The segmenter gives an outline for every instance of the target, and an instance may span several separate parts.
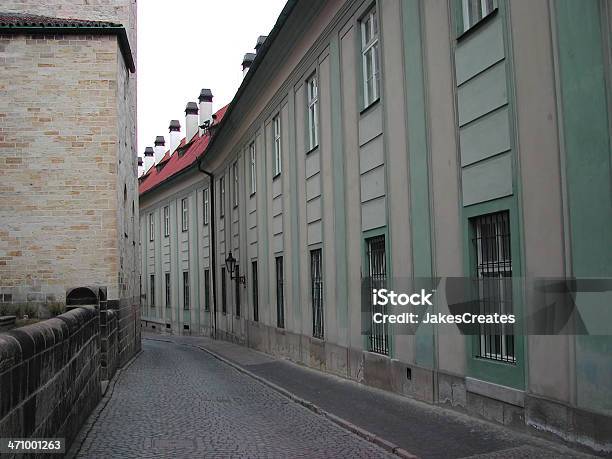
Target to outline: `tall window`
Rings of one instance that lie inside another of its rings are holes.
[[[235,288],[236,316],[240,318],[241,312],[241,308],[240,287],[240,283],[238,279],[240,271],[239,270],[239,266],[237,263],[235,266]]]
[[[282,170],[281,149],[281,126],[280,115],[276,115],[273,119],[273,135],[274,143],[273,147],[274,161],[274,172],[273,176],[276,176],[280,174]]]
[[[182,223],[182,230],[183,232],[188,230],[188,221],[189,217],[188,210],[188,198],[183,198],[181,201]]]
[[[225,267],[221,267],[221,283],[222,305],[222,313],[225,314],[227,313],[227,302],[226,281],[226,272]]]
[[[253,319],[256,323],[259,321],[258,312],[258,278],[257,261],[253,261],[252,264],[252,282],[251,280],[252,285],[253,305]]]
[[[165,307],[167,308],[171,307],[171,288],[170,273],[165,273]]]
[[[183,272],[183,304],[184,310],[188,310],[190,307],[190,296],[189,277],[189,273],[190,272],[187,271]]]
[[[209,311],[210,309],[210,293],[211,295],[210,288],[210,271],[211,270],[207,269],[204,272],[204,305],[205,311]]]
[[[496,7],[496,0],[462,0],[463,29],[466,31],[492,12]]]
[[[363,76],[363,85],[364,107],[368,106],[379,98],[379,81],[380,77],[379,48],[379,35],[377,15],[375,6],[363,17],[361,24],[361,41]]]
[[[255,143],[251,142],[249,146],[250,168],[250,190],[251,194],[256,193],[256,156]]]
[[[168,205],[163,208],[164,228],[164,237],[168,237],[170,233],[169,209]]]
[[[225,181],[223,176],[219,178],[220,198],[220,218],[223,218],[225,213]]]
[[[313,325],[313,336],[322,340],[324,336],[324,322],[323,299],[322,257],[322,253],[321,249],[311,250],[311,293],[312,303]]]
[[[149,240],[152,241],[154,240],[154,217],[152,213],[150,213],[149,216]]]
[[[386,288],[387,273],[386,266],[386,258],[385,237],[382,235],[366,239],[367,261],[369,289],[367,290]],[[369,337],[369,350],[381,354],[388,355],[389,351],[388,324],[384,323],[380,324],[372,322]],[[372,314],[377,313],[387,314],[387,310],[386,306],[371,304]]]
[[[478,285],[480,314],[512,314],[512,262],[510,240],[509,211],[505,211],[477,217],[471,220],[473,235],[472,241],[476,264],[475,269]],[[514,340],[512,325],[500,324],[480,324],[479,348],[476,355],[481,358],[512,363],[516,363]]]
[[[318,84],[317,75],[315,74],[307,81],[308,125],[308,134],[309,150],[311,150],[318,145]]]
[[[150,275],[150,293],[149,304],[151,308],[155,308],[155,277],[154,275]]]
[[[283,270],[283,258],[283,256],[276,257],[276,284],[277,306],[277,328],[284,328],[285,325],[284,320],[284,293]]]
[[[208,225],[209,221],[209,208],[210,204],[209,199],[210,199],[209,194],[209,188],[205,188],[203,191],[203,223],[204,225]]]
[[[238,161],[235,161],[232,166],[233,186],[232,191],[233,207],[238,207],[239,187]]]

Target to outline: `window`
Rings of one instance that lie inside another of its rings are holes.
[[[512,314],[512,262],[510,240],[509,211],[505,211],[481,216],[471,219],[473,237],[472,241],[475,257],[475,270],[478,286],[480,314]],[[500,324],[481,324],[477,357],[510,363],[516,363],[514,336],[512,332],[512,325]]]
[[[164,237],[168,237],[170,233],[169,209],[168,205],[163,208],[164,226]]]
[[[150,213],[149,216],[149,240],[152,241],[154,240],[154,218],[152,213]]]
[[[274,172],[273,176],[275,177],[280,174],[282,169],[281,156],[281,130],[280,115],[276,115],[273,119],[273,135],[274,143],[273,147],[274,161]]]
[[[204,305],[205,311],[209,311],[210,309],[210,271],[211,270],[207,269],[204,272]]]
[[[188,310],[190,307],[190,298],[189,277],[189,273],[190,272],[187,271],[183,272],[183,306],[184,310]]]
[[[363,18],[361,22],[361,42],[363,77],[363,87],[364,107],[367,107],[379,98],[380,71],[379,56],[378,24],[376,10],[374,6]]]
[[[240,289],[239,274],[240,276],[239,266],[237,263],[235,266],[235,296],[236,310],[235,315],[240,318],[241,312],[241,306]]]
[[[313,337],[323,339],[324,335],[323,298],[322,258],[322,253],[321,249],[311,250],[311,295],[312,303],[313,325]]]
[[[205,188],[203,191],[203,223],[204,225],[208,225],[209,221],[209,208],[210,204],[209,199],[210,199],[209,194],[209,188]]]
[[[277,328],[284,328],[284,295],[283,272],[283,257],[276,257],[276,284],[277,306]]]
[[[239,186],[238,163],[238,161],[235,161],[232,166],[233,186],[232,192],[233,206],[236,207],[238,206]]]
[[[251,195],[256,193],[256,156],[255,143],[253,142],[249,145],[250,167],[250,187],[251,185],[250,191]]]
[[[222,313],[225,314],[227,313],[227,302],[226,281],[226,272],[225,267],[221,267],[221,280],[222,308]]]
[[[257,261],[252,261],[252,284],[253,306],[253,320],[257,323],[259,319],[258,314],[258,278]]]
[[[171,288],[170,273],[165,273],[165,307],[167,308],[171,307]]]
[[[182,224],[182,231],[184,232],[188,230],[188,217],[189,219],[188,210],[188,198],[183,198],[181,201]]]
[[[308,124],[308,140],[309,150],[314,149],[318,144],[318,81],[315,73],[307,82]]]
[[[155,277],[154,275],[150,275],[150,293],[149,304],[151,308],[155,308]]]
[[[220,193],[220,218],[223,218],[225,213],[225,184],[224,177],[220,177],[219,181]]]
[[[387,273],[386,270],[386,259],[385,236],[382,235],[366,239],[367,260],[368,278],[369,286],[368,290],[386,288]],[[380,354],[389,355],[389,347],[388,326],[385,322],[381,324],[372,322],[369,337],[369,350]],[[371,304],[372,314],[378,313],[387,314],[387,306]]]
[[[495,0],[462,0],[463,31],[466,31],[492,12],[496,7]]]

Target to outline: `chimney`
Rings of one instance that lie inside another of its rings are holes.
[[[155,160],[155,164],[159,163],[164,156],[165,154],[165,138],[162,136],[157,136],[154,143],[154,150],[155,154],[154,156]]]
[[[144,173],[148,172],[148,171],[154,163],[154,152],[152,147],[146,147],[144,154]]]
[[[181,140],[180,124],[178,120],[171,120],[169,127],[170,142],[169,149],[172,155],[176,149],[179,145]]]
[[[138,169],[137,176],[140,177],[144,172],[143,158],[139,156],[138,157]]]
[[[186,142],[189,142],[198,132],[198,105],[194,102],[188,102],[185,110],[186,122]]]
[[[258,53],[261,47],[265,41],[267,37],[268,36],[259,36],[256,43],[255,48],[256,53]]]
[[[247,73],[253,62],[255,58],[255,54],[251,53],[246,53],[244,56],[242,64],[243,72],[243,78]]]
[[[199,102],[199,114],[200,118],[199,122],[200,130],[200,135],[204,134],[203,133],[202,125],[207,121],[212,122],[212,105],[213,95],[210,89],[202,89],[198,98]]]

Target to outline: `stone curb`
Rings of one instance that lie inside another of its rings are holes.
[[[107,405],[112,397],[116,383],[117,383],[123,371],[127,370],[143,352],[142,347],[124,366],[118,369],[112,379],[107,382],[106,388],[103,389],[103,395],[99,403],[89,416],[74,440],[72,445],[65,455],[65,458],[72,459],[78,455],[88,436],[93,426],[98,419],[100,415]]]
[[[395,455],[405,459],[418,459],[418,456],[414,455],[394,444],[344,419],[322,409],[313,403],[299,397],[293,393],[262,377],[255,374],[236,363],[207,348],[198,345],[182,344],[197,348],[237,370],[243,373],[274,390],[287,398],[324,417],[343,428]],[[183,343],[174,343],[178,345]]]

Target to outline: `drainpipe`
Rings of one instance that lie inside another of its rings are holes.
[[[202,169],[201,161],[198,161],[198,170],[208,176],[210,181],[209,190],[210,188],[210,227],[211,231],[210,244],[211,249],[212,279],[212,288],[213,306],[212,310],[213,318],[213,339],[217,339],[217,319],[216,282],[216,227],[215,210],[214,187],[214,174],[206,170]]]

